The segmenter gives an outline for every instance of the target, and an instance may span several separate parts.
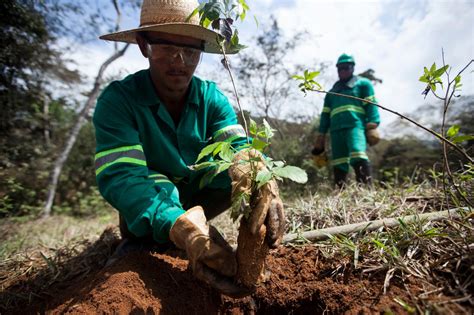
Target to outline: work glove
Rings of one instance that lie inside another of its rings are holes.
[[[314,165],[318,168],[322,168],[328,165],[328,159],[326,154],[325,151],[317,150],[315,147],[311,152],[313,156],[313,161]]]
[[[260,152],[254,149],[241,151],[233,158],[233,164],[229,169],[229,175],[232,181],[232,199],[244,193],[250,196],[250,207],[252,210],[248,219],[249,227],[250,231],[253,235],[257,234],[263,224],[266,224],[266,242],[270,248],[275,248],[280,244],[285,228],[285,218],[283,204],[279,196],[278,187],[275,180],[271,180],[262,186],[258,191],[252,192],[252,178],[251,180],[252,167],[251,163],[253,163],[254,171],[258,173],[258,171],[265,169],[264,159]]]
[[[316,139],[316,142],[314,148],[312,152],[320,152],[318,153],[313,153],[311,154],[316,155],[322,153],[325,149],[325,135],[320,134]]]
[[[376,145],[380,140],[380,135],[378,131],[378,129],[374,128],[372,129],[367,129],[366,132],[366,138],[369,145],[372,146]]]
[[[215,288],[221,292],[232,297],[238,297],[247,295],[248,291],[234,284],[231,277],[235,276],[237,269],[237,263],[235,255],[231,247],[214,227],[207,224],[203,208],[200,206],[195,206],[187,211],[178,218],[172,227],[169,234],[170,239],[177,247],[186,251],[194,276],[204,282]]]

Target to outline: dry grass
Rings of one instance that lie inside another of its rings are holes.
[[[398,301],[408,312],[445,314],[450,312],[463,313],[474,308],[473,293],[474,237],[471,214],[467,213],[463,220],[402,224],[396,228],[385,228],[369,233],[360,233],[344,236],[334,236],[330,240],[311,245],[316,246],[321,254],[336,259],[340,264],[331,272],[335,278],[348,271],[358,273],[363,277],[385,277],[385,289],[394,283],[403,284],[413,297],[410,301]],[[77,219],[56,215],[46,220],[34,220],[30,221],[6,220],[0,223],[0,234],[2,241],[0,248],[0,311],[10,309],[44,299],[50,294],[49,287],[65,286],[73,279],[82,278],[92,271],[101,268],[111,253],[118,240],[117,217],[115,211],[104,217],[98,218]],[[442,193],[426,183],[388,189],[369,190],[353,185],[342,191],[334,191],[329,187],[320,187],[320,192],[311,194],[304,198],[285,202],[288,221],[287,234],[389,217],[394,217],[418,213],[445,210]],[[211,221],[232,244],[236,244],[238,223],[233,223],[228,213],[224,213]],[[310,245],[302,241],[289,246]],[[111,222],[115,226],[106,228]]]

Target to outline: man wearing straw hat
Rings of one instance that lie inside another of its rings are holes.
[[[123,239],[114,256],[119,257],[132,250],[164,249],[170,241],[186,252],[195,276],[228,295],[239,295],[244,291],[231,280],[238,270],[235,255],[230,246],[216,230],[206,222],[230,207],[232,189],[236,190],[236,183],[245,180],[247,173],[231,182],[226,171],[220,174],[204,188],[199,189],[199,181],[204,173],[190,168],[203,148],[214,141],[229,141],[235,149],[246,142],[246,135],[227,99],[213,82],[202,80],[193,75],[203,53],[221,53],[217,42],[218,34],[199,25],[197,19],[185,20],[199,4],[192,0],[144,0],[141,10],[140,28],[103,35],[100,39],[138,44],[141,53],[149,62],[149,68],[128,76],[124,80],[112,82],[99,97],[93,119],[96,130],[96,177],[101,195],[120,212],[120,228]],[[283,207],[278,195],[274,195],[272,202],[279,205],[268,210],[268,216],[281,219],[268,228],[267,240],[270,246],[276,246],[282,238],[284,224]],[[234,169],[239,167],[239,161],[234,161]]]

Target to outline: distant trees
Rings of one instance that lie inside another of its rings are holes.
[[[84,123],[88,123],[89,114],[103,83],[102,76],[107,65],[121,55],[121,53],[106,62],[106,66],[98,70],[99,75],[95,86],[87,92],[88,102],[84,103],[79,100],[84,86],[80,72],[69,69],[70,61],[64,56],[74,47],[92,39],[96,40],[100,33],[116,29],[116,23],[120,23],[120,14],[117,18],[101,15],[108,13],[107,5],[118,10],[122,6],[134,10],[139,6],[139,0],[129,0],[122,4],[115,0],[98,2],[87,0],[79,2],[70,0],[59,1],[55,0],[36,1],[32,0],[6,0],[0,2],[0,105],[2,109],[0,113],[0,216],[12,214],[18,215],[39,213],[46,197],[46,189],[52,172],[54,159],[58,160],[60,155],[66,161],[71,150],[76,155],[70,160],[77,164],[66,166],[67,177],[63,177],[66,184],[60,186],[58,202],[78,201],[74,196],[86,193],[95,185],[93,169],[94,141],[91,132],[80,132]],[[80,147],[72,150],[76,139],[70,139],[81,135],[86,136],[85,142],[79,139]],[[61,96],[60,91],[74,91],[66,98]],[[60,180],[61,168],[56,176],[56,183]],[[73,188],[68,183],[80,183]]]

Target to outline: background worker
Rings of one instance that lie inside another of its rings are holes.
[[[201,189],[199,183],[205,170],[193,170],[190,166],[194,164],[201,150],[207,145],[216,141],[229,141],[235,149],[246,142],[245,133],[227,99],[213,82],[203,80],[193,75],[203,52],[221,53],[216,41],[218,34],[199,25],[197,17],[186,21],[191,12],[199,5],[196,0],[144,0],[141,9],[140,28],[103,35],[101,39],[138,44],[141,54],[149,61],[149,68],[130,75],[120,81],[114,81],[107,86],[98,99],[93,121],[96,131],[96,177],[101,194],[120,214],[120,228],[123,240],[114,256],[119,257],[132,250],[150,250],[150,244],[155,248],[172,243],[186,252],[195,276],[228,295],[238,295],[241,291],[231,280],[237,270],[235,254],[223,238],[207,221],[230,207],[233,186],[238,186],[251,175],[247,172],[240,172],[242,155],[234,161],[232,182],[227,172],[221,173],[209,184]],[[268,216],[283,218],[283,207],[276,191],[276,183],[262,187],[260,196],[271,193],[279,207],[268,209]],[[267,241],[272,248],[277,245],[283,233],[284,219],[268,228]]]
[[[319,127],[319,132],[313,152],[320,152],[325,149],[326,133],[330,131],[332,155],[330,164],[333,168],[335,183],[341,188],[346,181],[350,165],[354,168],[357,182],[371,184],[372,179],[370,163],[366,152],[367,142],[371,145],[377,144],[379,137],[377,129],[380,122],[379,112],[377,106],[358,100],[332,94],[326,94]],[[342,54],[338,59],[336,65],[339,78],[330,91],[336,93],[352,96],[376,102],[372,83],[367,79],[353,75],[355,63],[353,56]]]

